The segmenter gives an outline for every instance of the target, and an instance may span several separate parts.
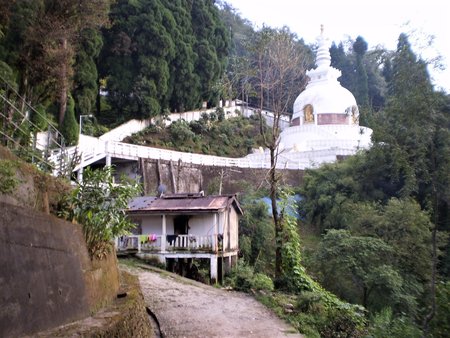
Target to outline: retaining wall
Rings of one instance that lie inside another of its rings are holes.
[[[59,219],[54,216],[15,205],[0,202],[0,303],[0,337],[15,337],[33,333],[86,317],[99,308],[110,302],[116,297],[119,285],[116,259],[113,255],[104,261],[94,262],[90,260],[80,226]]]

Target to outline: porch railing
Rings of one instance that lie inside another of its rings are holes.
[[[195,252],[202,251],[210,252],[213,251],[214,253],[219,246],[217,235],[197,235],[190,234],[186,235],[168,235],[164,236],[160,235],[135,235],[123,236],[116,239],[116,247],[119,252],[127,251],[150,252],[179,251]]]

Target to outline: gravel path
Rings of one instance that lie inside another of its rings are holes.
[[[303,337],[291,327],[277,317],[264,306],[247,294],[219,289],[164,272],[162,273],[121,265],[121,268],[139,276],[141,288],[147,305],[158,318],[164,338],[193,337]]]

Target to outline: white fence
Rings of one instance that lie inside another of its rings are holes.
[[[200,235],[189,234],[185,235],[155,235],[151,240],[149,235],[133,235],[118,237],[115,241],[117,250],[119,251],[137,250],[139,253],[143,251],[156,253],[160,252],[175,251],[190,251],[194,252],[201,251],[214,252],[218,247],[218,242],[217,235]]]

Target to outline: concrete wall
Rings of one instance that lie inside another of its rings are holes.
[[[91,262],[80,226],[59,219],[53,216],[5,203],[0,203],[0,297],[1,301],[0,314],[0,337],[15,337],[47,329],[85,317],[115,297],[118,289],[118,275],[115,257],[98,262]]]
[[[106,308],[102,311],[88,318],[41,332],[32,337],[52,338],[57,337],[73,337],[96,338],[127,337],[144,337],[149,338],[156,337],[152,329],[147,313],[146,313],[144,300],[139,285],[139,281],[137,277],[121,271],[121,291],[127,296],[122,298],[117,298]]]
[[[157,194],[157,189],[160,184],[166,185],[167,192],[198,192],[202,190],[207,194],[218,194],[220,183],[222,184],[222,194],[227,193],[235,193],[244,192],[249,189],[268,186],[267,179],[268,169],[242,168],[219,167],[215,166],[197,165],[180,162],[174,162],[171,164],[167,161],[161,161],[145,159],[140,167],[140,175],[143,179],[144,183],[144,190],[146,195],[153,195]],[[278,170],[283,174],[282,183],[297,187],[301,184],[304,172],[301,170]]]

